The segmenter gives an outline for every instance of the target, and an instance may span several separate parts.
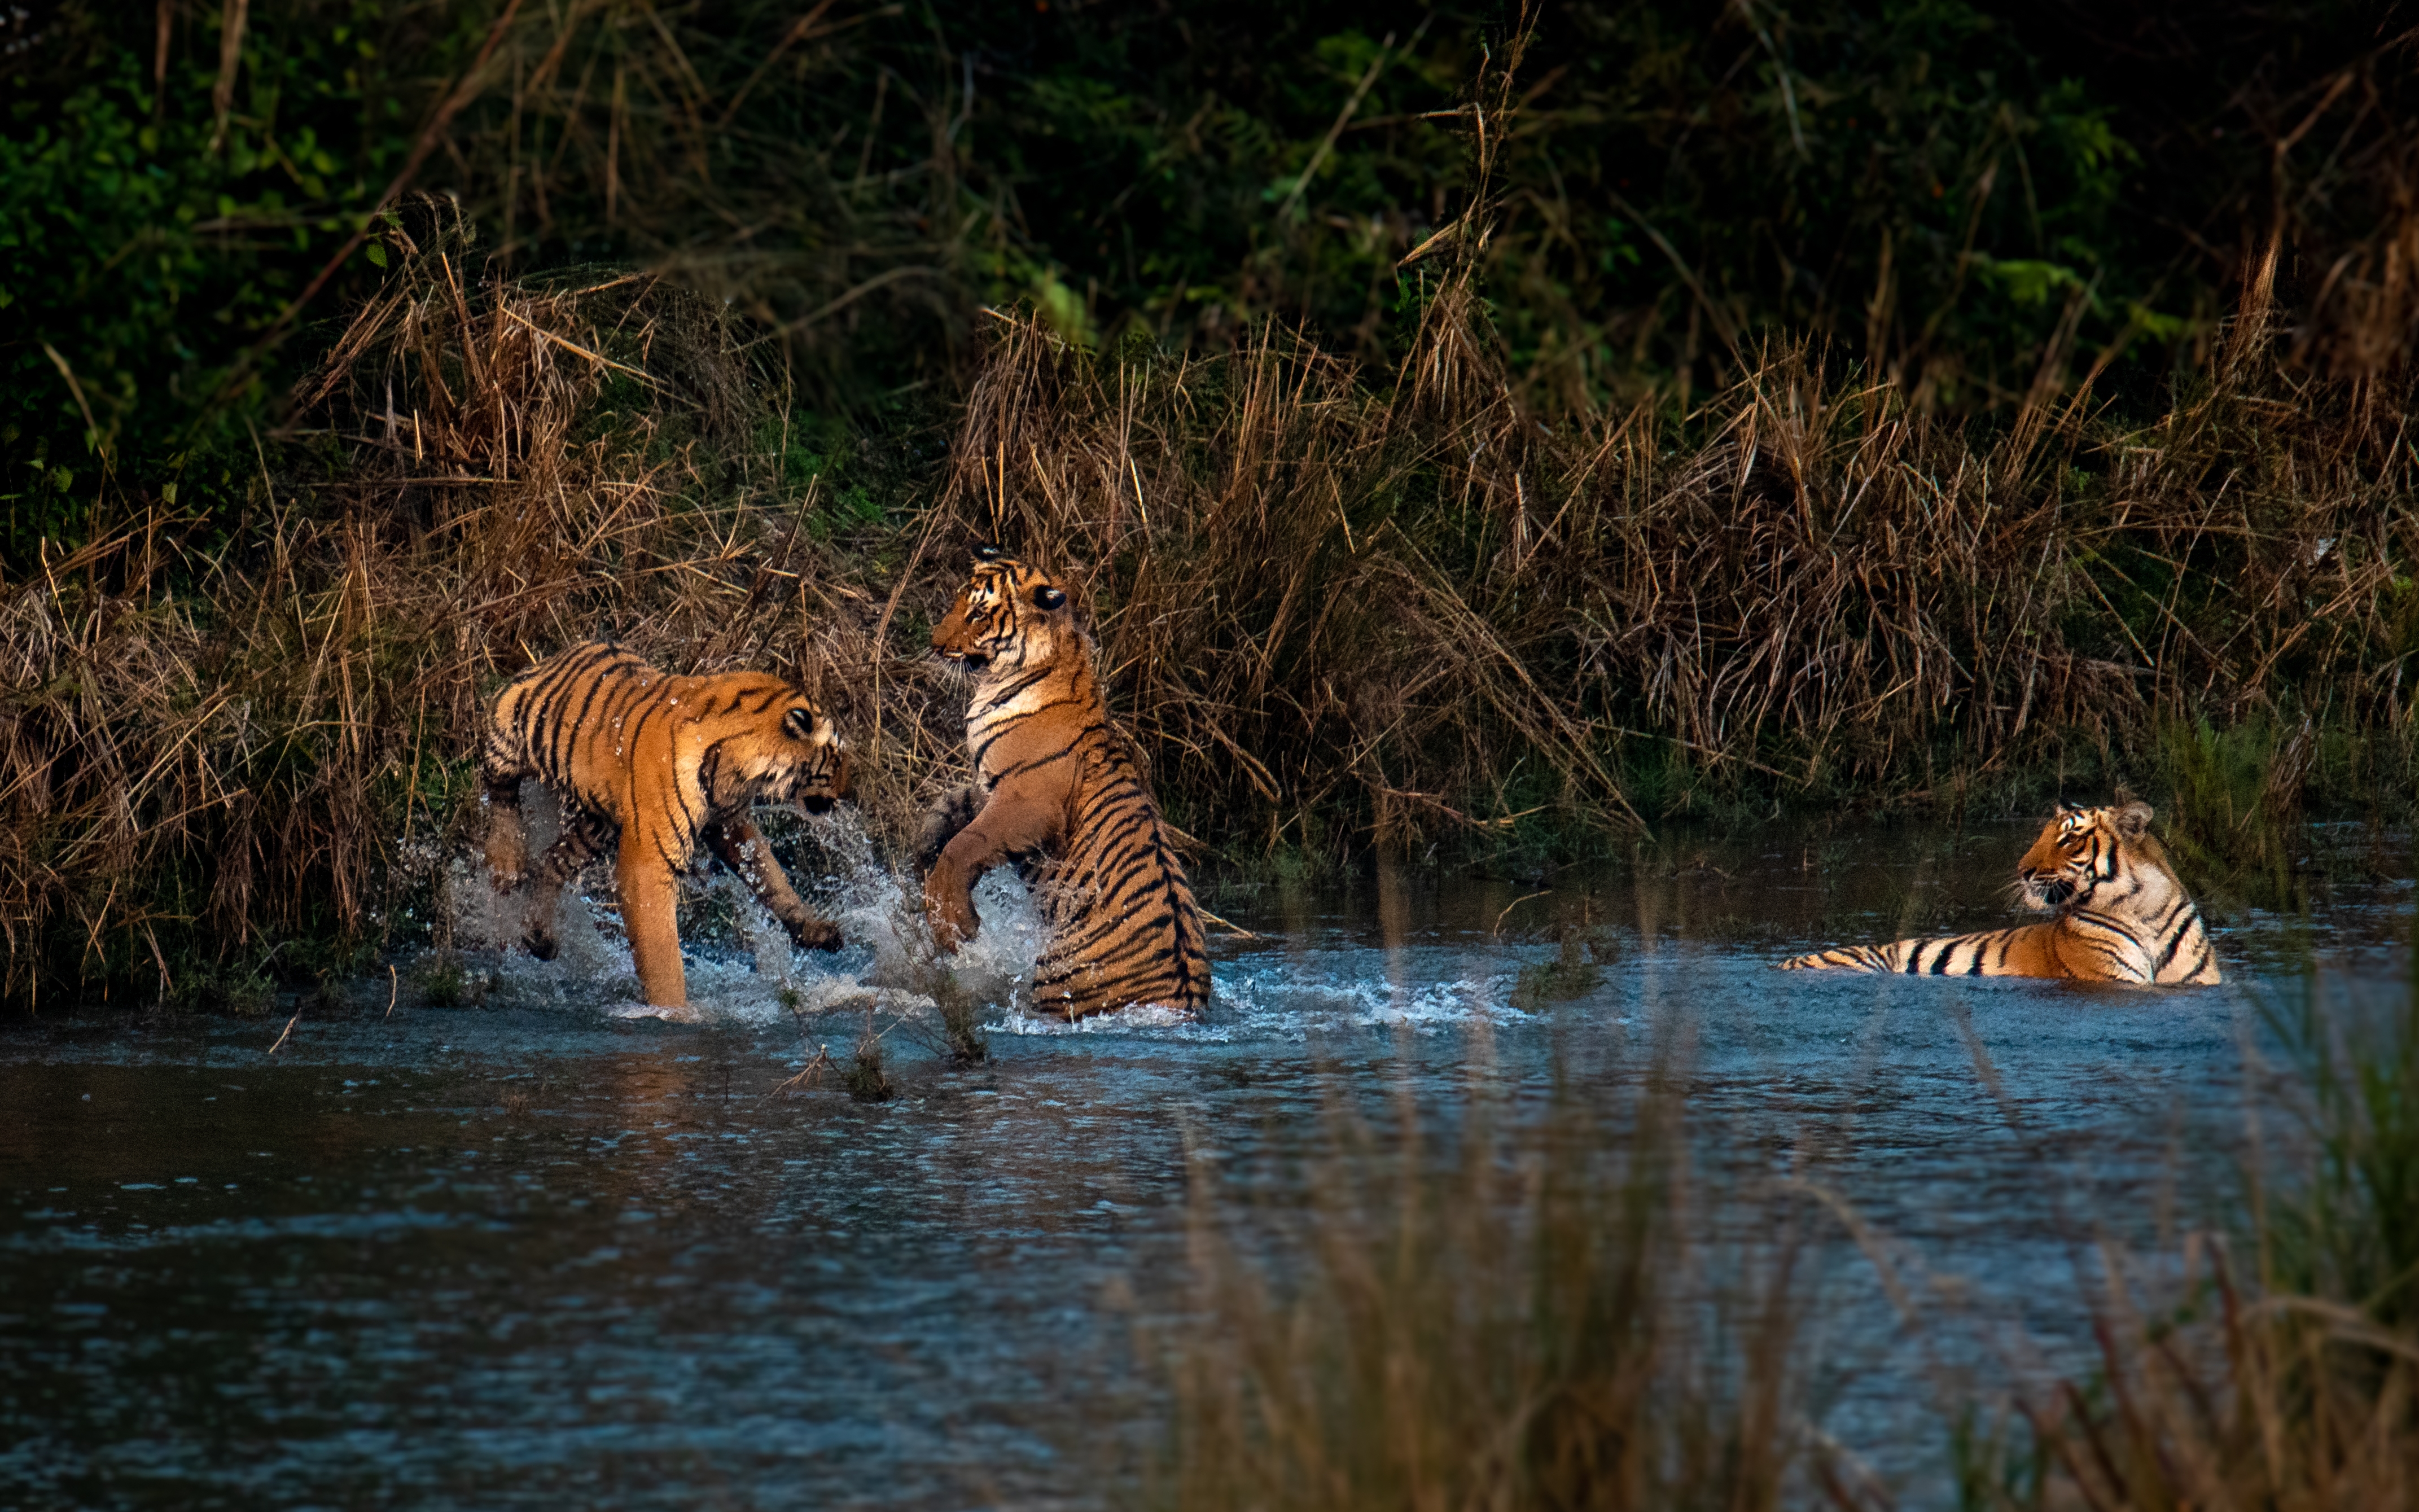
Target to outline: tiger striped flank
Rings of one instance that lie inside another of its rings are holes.
[[[738,873],[802,947],[838,949],[840,933],[800,900],[748,814],[755,802],[794,803],[810,811],[824,811],[849,791],[845,745],[819,707],[787,681],[761,671],[669,677],[618,644],[597,640],[574,646],[516,678],[498,694],[482,727],[479,761],[488,815],[486,856],[496,891],[510,891],[531,877],[519,793],[524,779],[537,777],[556,792],[564,812],[562,837],[536,866],[522,941],[541,960],[557,953],[551,925],[562,887],[591,861],[610,853],[635,967],[650,1005],[681,1009],[687,1003],[676,924],[677,878],[694,865],[701,843]]]
[[[2018,865],[2018,880],[2028,906],[2056,915],[2050,921],[1957,936],[1905,939],[1883,946],[1845,946],[1780,962],[1780,969],[1830,969],[1934,976],[2016,976],[2143,984],[2217,984],[2223,977],[2206,925],[2149,826],[2151,808],[2138,802],[2093,810],[2062,805]]]
[[[940,656],[974,673],[966,729],[975,780],[934,810],[916,853],[935,944],[951,951],[980,928],[970,889],[992,867],[1012,862],[1037,887],[1048,933],[1032,991],[1037,1008],[1071,1019],[1138,1005],[1197,1011],[1211,989],[1205,933],[1190,885],[1135,755],[1111,720],[1088,639],[1077,625],[1065,591],[1046,574],[987,548],[932,641]]]

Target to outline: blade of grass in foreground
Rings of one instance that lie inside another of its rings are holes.
[[[1196,1288],[1190,1319],[1167,1341],[1176,1420],[1153,1500],[1179,1508],[1779,1507],[1828,1482],[1835,1499],[1855,1505],[1804,1425],[1799,1320],[1808,1291],[1794,1197],[1757,1242],[1711,1239],[1680,1126],[1682,1093],[1659,1072],[1641,1084],[1560,1091],[1544,1116],[1521,1119],[1479,1092],[1451,1143],[1416,1132],[1382,1138],[1353,1113],[1333,1112],[1313,1165],[1308,1205],[1280,1213],[1253,1207],[1196,1154],[1191,1244]]]

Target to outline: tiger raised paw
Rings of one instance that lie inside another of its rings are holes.
[[[917,856],[932,937],[943,951],[953,951],[980,928],[970,891],[984,872],[1005,861],[1017,864],[1038,888],[1049,934],[1035,973],[1035,1005],[1070,1019],[1137,1005],[1197,1011],[1211,990],[1204,928],[1188,880],[1134,754],[1111,723],[1088,637],[1078,626],[1067,594],[1049,575],[987,547],[931,642],[939,656],[974,675],[966,726],[976,781],[946,800],[929,821]]]
[[[2057,915],[2047,922],[1964,935],[1901,940],[1883,947],[1851,946],[1794,957],[1779,964],[1781,969],[1838,969],[1924,975],[2037,977],[2145,984],[2217,984],[2223,980],[2207,929],[2158,841],[2149,830],[2152,809],[2135,801],[2118,807],[2085,809],[2063,805],[2019,863],[2016,873],[2027,906]]]
[[[761,671],[670,677],[613,643],[597,641],[574,646],[517,677],[498,694],[483,728],[479,765],[489,813],[485,856],[499,893],[518,886],[530,869],[519,796],[524,778],[540,777],[562,800],[562,836],[539,862],[526,918],[523,943],[541,960],[557,953],[550,927],[562,887],[593,858],[613,854],[620,903],[637,973],[650,1006],[678,1009],[687,1006],[676,920],[677,877],[694,864],[700,841],[741,875],[800,947],[837,949],[840,932],[801,901],[748,815],[754,802],[793,802],[808,812],[824,812],[850,792],[845,743],[816,704],[785,680]]]

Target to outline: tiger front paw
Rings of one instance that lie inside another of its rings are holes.
[[[941,953],[952,953],[979,931],[979,919],[969,897],[963,893],[936,895],[933,889],[928,888],[926,896],[927,917],[934,945]]]
[[[528,857],[526,848],[522,845],[490,843],[486,850],[485,859],[492,889],[500,895],[515,890],[528,878]]]
[[[493,814],[485,847],[485,857],[493,890],[500,894],[514,890],[527,879],[529,861],[525,832],[516,810],[501,810]]]
[[[541,926],[532,925],[524,930],[523,943],[526,949],[536,960],[549,962],[555,959],[559,951],[559,944],[550,931]]]
[[[785,921],[785,927],[793,945],[800,949],[834,951],[840,949],[844,943],[841,932],[837,924],[822,919],[808,919],[794,922]]]

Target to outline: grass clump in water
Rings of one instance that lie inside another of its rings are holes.
[[[484,1003],[494,984],[494,974],[472,967],[458,950],[441,949],[426,951],[414,965],[409,980],[422,1006],[441,1009],[471,1007]]]
[[[1522,966],[1509,998],[1511,1006],[1524,1011],[1536,1012],[1555,1003],[1570,1001],[1585,996],[1600,983],[1603,965],[1616,958],[1617,949],[1609,933],[1594,922],[1592,900],[1582,900],[1581,918],[1576,922],[1566,917],[1556,919],[1557,955],[1551,960]]]
[[[262,962],[239,960],[203,967],[191,975],[181,995],[184,1002],[193,1007],[245,1018],[268,1017],[277,1005],[278,983]]]
[[[945,1047],[955,1063],[962,1066],[979,1064],[989,1060],[988,1042],[980,1028],[983,1005],[977,995],[946,971],[940,971],[930,989],[939,1017]]]
[[[841,1076],[842,1083],[853,1099],[867,1103],[882,1103],[889,1100],[896,1094],[886,1070],[883,1036],[875,1030],[872,1011],[869,1009],[863,1028]]]
[[[1196,1165],[1192,1211],[1190,1318],[1167,1340],[1176,1410],[1156,1503],[1181,1509],[1251,1507],[1286,1512],[1383,1506],[1460,1508],[1777,1507],[1809,1459],[1799,1321],[1805,1302],[1794,1220],[1764,1228],[1774,1241],[1751,1245],[1713,1236],[1681,1138],[1678,1093],[1659,1079],[1642,1090],[1562,1091],[1541,1120],[1518,1127],[1483,1093],[1468,1112],[1455,1150],[1412,1134],[1387,1149],[1364,1123],[1339,1114],[1315,1156],[1310,1207],[1288,1223]]]

